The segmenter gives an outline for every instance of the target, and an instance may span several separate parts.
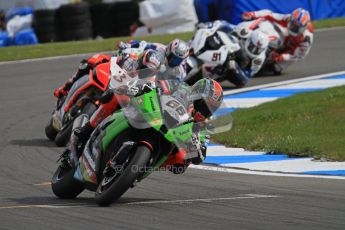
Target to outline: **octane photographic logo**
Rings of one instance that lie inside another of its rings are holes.
[[[185,167],[178,166],[174,165],[158,166],[144,166],[132,165],[131,170],[134,173],[138,173],[138,172],[142,174],[146,173],[150,173],[160,171],[172,171],[177,174],[182,173],[185,171]]]

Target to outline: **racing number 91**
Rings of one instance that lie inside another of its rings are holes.
[[[214,62],[222,60],[221,59],[221,53],[217,52],[215,52],[214,54],[213,52],[212,61]]]

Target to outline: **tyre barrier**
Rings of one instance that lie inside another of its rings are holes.
[[[61,7],[57,9],[56,15],[58,38],[60,41],[83,40],[92,39],[92,26],[90,10],[88,3],[83,3],[62,5]]]
[[[111,37],[126,36],[130,35],[130,25],[139,21],[139,5],[135,2],[125,2],[101,3],[90,5],[84,2],[76,4],[71,4],[63,5],[59,8],[55,10],[38,10],[34,11],[33,27],[40,43],[59,41],[84,40],[99,37],[107,38]]]
[[[53,42],[57,40],[55,15],[56,11],[54,10],[38,10],[34,11],[33,23],[33,27],[40,43]]]
[[[92,5],[90,8],[93,25],[93,36],[95,37],[100,36],[105,38],[121,36],[126,36],[130,35],[130,26],[139,20],[139,5],[134,2],[117,2],[113,3],[105,3]]]

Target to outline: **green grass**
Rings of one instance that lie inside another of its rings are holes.
[[[314,28],[316,29],[325,28],[334,27],[338,27],[345,26],[345,18],[331,18],[333,19],[329,19],[313,21]]]
[[[241,109],[232,113],[234,121],[233,129],[225,133],[215,135],[211,138],[214,142],[223,144],[233,147],[240,147],[251,150],[256,150],[265,151],[273,153],[282,153],[294,156],[312,156],[318,159],[322,157],[330,160],[345,161],[345,87],[343,86],[322,91],[299,94],[288,98],[281,99],[252,108],[246,109]]]
[[[115,50],[118,41],[127,41],[133,39],[146,40],[152,42],[159,42],[164,44],[168,43],[175,38],[179,38],[185,40],[189,40],[192,36],[193,33],[179,33],[177,34],[165,35],[161,35],[142,37],[123,37],[113,38],[101,40],[79,41],[75,42],[66,42],[48,43],[36,45],[28,46],[14,46],[10,47],[0,48],[0,62],[3,61],[19,60],[33,58],[47,57],[64,55],[77,54],[98,52]]]

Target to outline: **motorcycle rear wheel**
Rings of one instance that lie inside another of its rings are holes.
[[[128,164],[122,170],[121,174],[111,179],[112,181],[105,182],[105,180],[110,178],[104,177],[100,183],[95,193],[96,203],[101,206],[108,206],[112,203],[118,199],[132,186],[136,179],[140,177],[143,173],[143,171],[137,169],[144,169],[147,165],[150,158],[151,152],[149,148],[143,145],[137,147],[135,152],[133,156],[130,160]]]

